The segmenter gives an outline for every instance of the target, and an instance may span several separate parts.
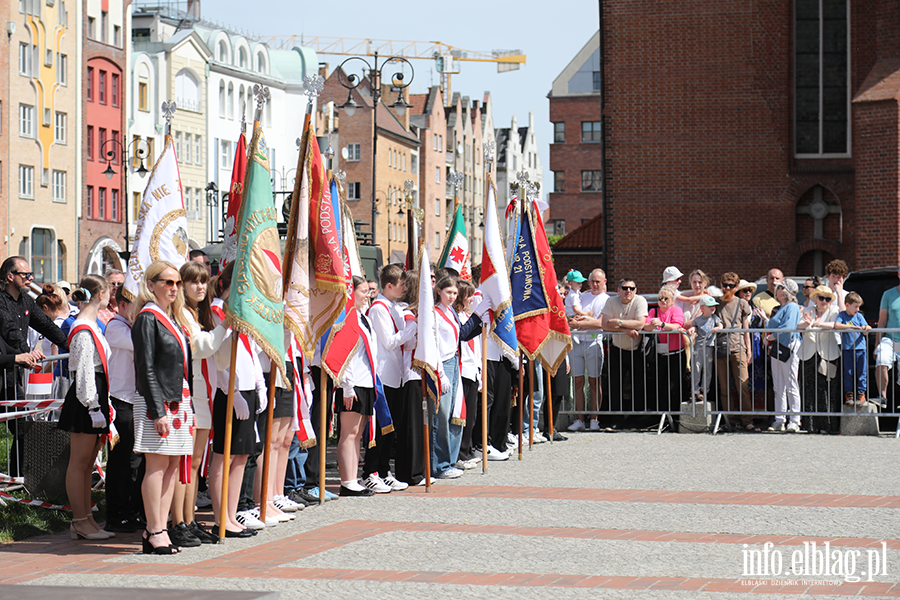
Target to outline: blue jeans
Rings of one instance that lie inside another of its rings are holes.
[[[295,490],[299,490],[304,487],[306,480],[304,465],[306,461],[308,452],[307,449],[301,448],[296,433],[294,431],[288,458],[284,487],[285,493]]]
[[[540,361],[535,361],[534,374],[536,386],[532,382],[532,387],[535,387],[532,400],[534,409],[533,408],[534,418],[533,425],[536,431],[539,429],[539,418],[544,399],[544,380],[542,367]],[[524,420],[526,424],[522,432],[528,433],[527,422],[528,414]]]
[[[444,371],[449,381],[448,389],[443,390],[440,399],[440,404],[434,416],[432,424],[432,437],[431,451],[432,473],[436,477],[451,468],[457,463],[463,428],[459,425],[450,424],[450,420],[456,398],[457,388],[460,384],[459,364],[458,357],[454,356],[443,363]]]
[[[867,353],[865,348],[859,349],[850,348],[842,351],[843,357],[843,384],[844,392],[866,393],[867,389]]]

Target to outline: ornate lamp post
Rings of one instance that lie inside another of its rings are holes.
[[[117,174],[112,164],[119,155],[123,166],[123,186],[121,203],[124,207],[125,241],[124,250],[118,254],[127,263],[130,257],[129,242],[129,207],[130,201],[128,193],[128,170],[126,165],[136,159],[139,161],[139,166],[131,169],[143,179],[149,171],[144,164],[144,160],[148,158],[150,149],[148,141],[137,138],[126,146],[116,138],[110,138],[101,145],[99,154],[107,163],[107,168],[102,172],[109,181]]]
[[[354,101],[353,92],[364,80],[368,80],[373,101],[372,154],[372,245],[376,245],[376,220],[377,214],[375,192],[376,188],[377,144],[378,137],[377,130],[377,108],[381,100],[382,70],[389,65],[394,64],[398,69],[391,77],[392,88],[398,92],[398,98],[394,103],[389,105],[401,118],[409,106],[403,98],[403,90],[411,84],[414,78],[414,70],[411,63],[407,59],[397,56],[392,56],[384,60],[380,67],[377,51],[374,55],[374,65],[359,57],[352,57],[342,62],[338,68],[338,82],[348,90],[348,100],[338,108],[343,110],[348,117],[352,117],[361,106]],[[346,74],[345,66],[357,64],[352,61],[358,61],[363,64],[358,66],[363,72],[368,71],[368,75]],[[403,70],[407,67],[410,71],[408,82]]]

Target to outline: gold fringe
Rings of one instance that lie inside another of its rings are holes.
[[[458,417],[453,417],[450,419],[450,423],[454,425],[458,425],[462,427],[464,427],[466,423],[466,419],[456,418]]]
[[[287,381],[287,375],[284,363],[284,351],[279,352],[268,339],[262,336],[256,327],[245,321],[233,313],[230,308],[227,302],[225,306],[226,318],[226,324],[232,328],[237,334],[244,334],[251,338],[257,343],[270,359],[271,363],[277,367],[283,379]]]
[[[393,424],[391,424],[387,426],[381,428],[382,435],[386,435],[391,433],[395,431]]]
[[[308,449],[308,448],[316,446],[317,442],[316,438],[312,437],[305,441],[300,443],[299,445],[301,449]]]
[[[561,341],[566,342],[567,347],[566,351],[560,354],[555,363],[551,365],[541,355],[541,362],[545,369],[549,371],[551,375],[555,377],[558,369],[565,360],[566,356],[572,351],[573,345],[571,335],[566,335],[551,329],[547,338],[552,338]]]
[[[374,439],[368,443],[367,448],[371,448],[376,446],[376,443]]]

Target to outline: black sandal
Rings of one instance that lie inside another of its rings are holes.
[[[142,552],[145,554],[168,555],[179,553],[181,550],[177,546],[171,545],[155,547],[149,542],[149,538],[166,532],[163,530],[155,533],[151,533],[146,528],[143,532],[147,534],[147,538],[142,535]]]

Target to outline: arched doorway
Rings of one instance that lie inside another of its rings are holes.
[[[118,253],[122,251],[121,246],[111,238],[105,237],[97,240],[94,244],[89,252],[84,273],[89,274],[105,275],[108,271],[113,269],[123,271],[125,266]]]

